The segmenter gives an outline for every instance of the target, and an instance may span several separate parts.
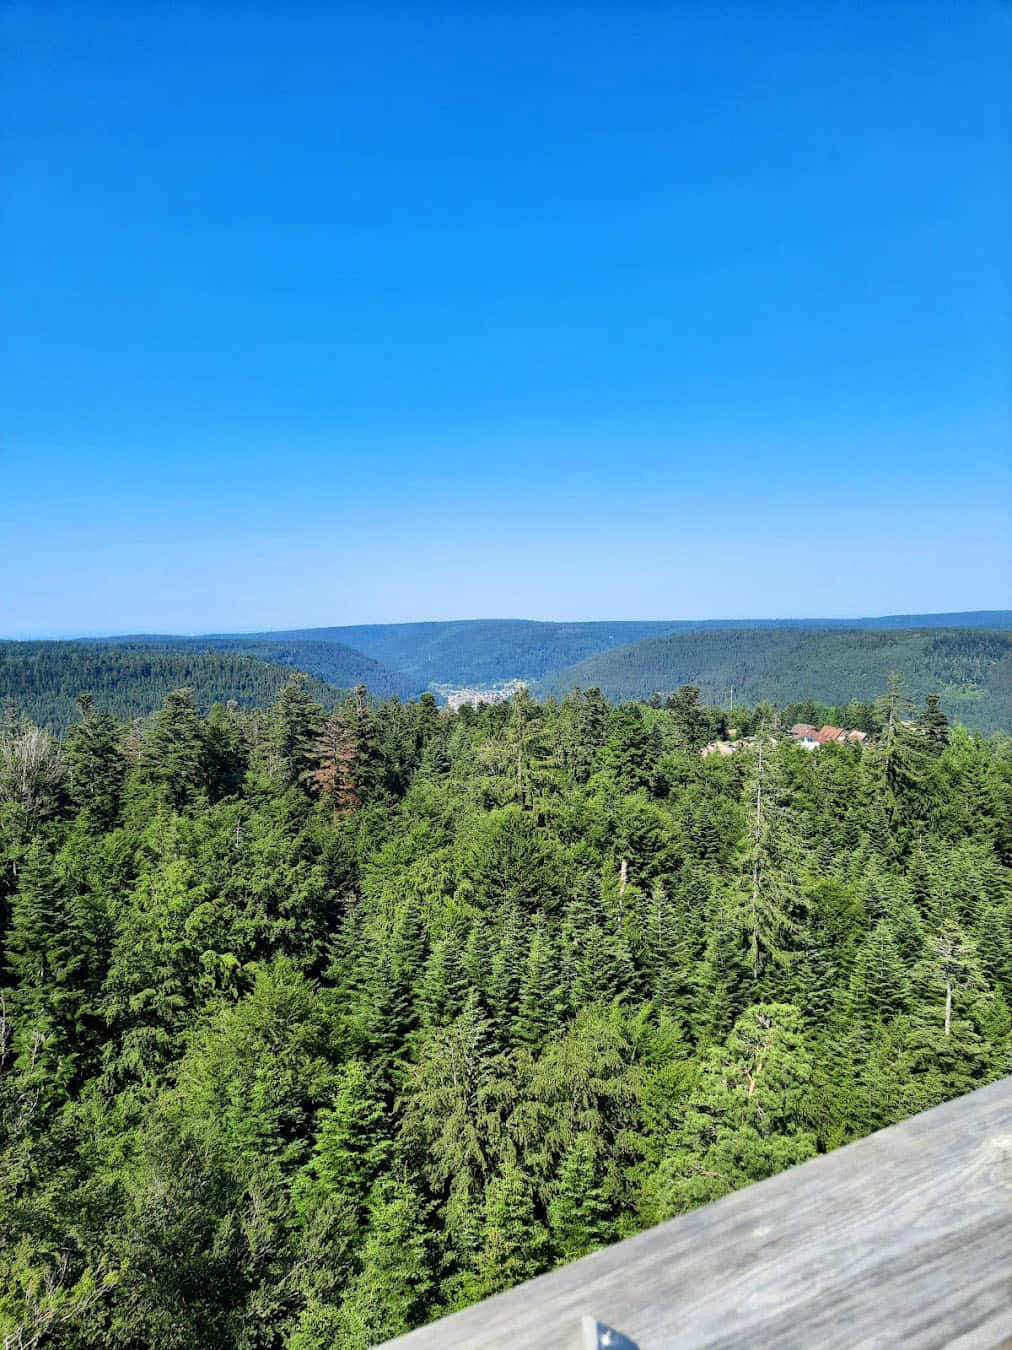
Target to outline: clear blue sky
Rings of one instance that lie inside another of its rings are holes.
[[[1011,6],[1002,0],[678,3],[232,3],[6,3],[0,8],[3,181],[0,244],[6,301],[0,357],[0,632],[11,635],[233,629],[473,616],[556,618],[847,615],[1008,606]]]

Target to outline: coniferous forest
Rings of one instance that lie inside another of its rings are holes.
[[[295,675],[268,710],[217,704],[205,716],[182,688],[148,719],[122,723],[86,696],[62,740],[11,712],[0,727],[0,925],[4,964],[0,1027],[0,1328],[16,1347],[365,1347],[1010,1072],[1012,981],[1012,754],[1009,740],[950,727],[936,700],[909,706],[896,682],[864,713],[869,742],[798,749],[772,705],[742,709],[737,722],[755,737],[729,757],[699,753],[727,722],[686,688],[668,700],[610,706],[597,690],[445,712],[433,701],[370,703],[362,689],[327,711]]]

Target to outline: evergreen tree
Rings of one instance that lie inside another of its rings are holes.
[[[415,1189],[404,1179],[393,1177],[383,1180],[374,1201],[359,1274],[351,1281],[335,1322],[338,1334],[335,1343],[353,1350],[363,1350],[401,1334],[418,1324],[423,1318],[433,1281],[424,1207]]]
[[[850,983],[849,1002],[854,1015],[863,1019],[888,1019],[906,1010],[911,995],[906,966],[890,924],[883,918],[859,949]]]
[[[876,745],[866,759],[891,827],[906,822],[915,810],[915,802],[927,769],[927,758],[922,739],[918,736],[911,715],[912,709],[904,693],[899,676],[891,675],[887,694],[881,703],[880,714],[882,728]]]
[[[206,753],[209,787],[212,800],[235,796],[240,792],[244,775],[249,765],[249,754],[235,701],[231,699],[227,705],[217,703],[211,708],[206,725]]]
[[[441,711],[432,699],[376,706],[360,689],[318,733],[296,683],[272,711],[247,707],[245,694],[203,716],[183,690],[146,723],[113,721],[86,702],[64,745],[13,713],[0,718],[0,934],[5,954],[0,1023],[0,1321],[23,1338],[51,1315],[66,1346],[282,1346],[305,1350],[371,1344],[609,1241],[987,1082],[1012,1068],[1012,767],[1007,745],[910,715],[897,688],[877,710],[814,703],[782,718],[841,724],[863,716],[874,742],[802,752],[775,732],[775,707],[735,710],[744,745],[729,758],[690,751],[662,700],[610,710],[599,694]],[[339,701],[308,681],[303,691],[331,709]],[[720,713],[683,698],[714,731]],[[198,660],[193,673],[201,704],[209,691]]]
[[[608,738],[601,752],[600,761],[602,766],[614,779],[619,789],[628,792],[647,787],[654,781],[659,757],[658,739],[652,734],[645,721],[640,707],[634,703],[612,709],[609,721]]]
[[[531,1183],[515,1164],[507,1163],[501,1175],[491,1178],[486,1192],[483,1243],[477,1258],[473,1281],[468,1293],[472,1300],[484,1298],[514,1285],[539,1273],[547,1244],[547,1235],[543,1225],[536,1219]]]
[[[188,687],[169,692],[162,709],[155,717],[143,745],[140,764],[142,780],[153,784],[166,804],[175,810],[181,810],[193,801],[207,782],[204,726],[194,706],[192,692]]]
[[[305,674],[296,671],[282,690],[272,711],[271,746],[275,770],[281,782],[288,786],[304,783],[318,765],[317,746],[321,729],[322,711],[311,699],[307,691]]]
[[[111,828],[117,819],[128,765],[121,749],[121,733],[119,725],[110,714],[96,712],[92,695],[82,694],[78,701],[80,720],[68,733],[64,745],[64,757],[67,765],[69,795],[76,807],[87,815],[95,830],[100,832]]]
[[[312,1156],[295,1180],[293,1193],[297,1209],[305,1212],[336,1195],[361,1210],[368,1198],[373,1185],[385,1169],[392,1151],[388,1130],[388,1114],[381,1083],[361,1060],[352,1060],[344,1065],[337,1080],[333,1106],[322,1111]]]
[[[467,979],[459,933],[452,930],[433,944],[419,988],[418,999],[423,1024],[427,1026],[447,1025],[461,1010],[467,993]]]
[[[377,722],[369,706],[366,687],[360,684],[355,687],[352,696],[340,710],[339,717],[348,753],[348,779],[352,803],[368,803],[380,796],[384,788],[385,774]]]
[[[709,740],[711,732],[711,721],[706,709],[699,702],[699,687],[692,685],[682,685],[674,696],[668,699],[666,706],[671,715],[671,720],[681,745],[689,751],[698,751]]]
[[[564,1157],[556,1191],[549,1205],[548,1213],[553,1245],[560,1261],[568,1261],[584,1255],[605,1243],[610,1235],[609,1207],[601,1177],[594,1139],[589,1134],[580,1134]]]
[[[517,1010],[512,1029],[512,1042],[536,1049],[562,1025],[565,1007],[565,999],[562,987],[559,954],[551,931],[544,916],[539,916],[535,921],[526,965],[518,992]]]
[[[760,1179],[815,1155],[817,1139],[809,1127],[813,1105],[810,1094],[812,1063],[805,1041],[800,1013],[790,1005],[754,1005],[739,1017],[725,1047],[709,1052],[674,1145],[655,1177],[648,1180],[645,1198],[646,1213],[660,1217],[679,1213],[698,1203],[720,1197],[736,1187]]]
[[[924,709],[918,720],[917,729],[923,738],[925,747],[932,756],[937,757],[943,753],[949,741],[949,726],[948,719],[940,707],[940,697],[936,694],[930,694],[926,697]]]
[[[756,754],[749,762],[746,789],[747,828],[738,866],[738,915],[753,981],[764,975],[769,984],[772,964],[788,961],[791,953],[799,944],[799,932],[804,906],[804,895],[800,875],[800,851],[797,828],[789,806],[789,792],[782,764],[765,732],[759,733]]]

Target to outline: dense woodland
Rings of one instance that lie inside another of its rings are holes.
[[[481,619],[317,628],[253,635],[257,640],[289,645],[314,644],[305,654],[311,660],[321,652],[320,643],[335,643],[363,654],[412,681],[414,694],[437,684],[483,684],[518,678],[534,683],[596,655],[667,634],[693,635],[732,629],[748,632],[806,630],[813,633],[846,630],[896,630],[949,628],[1012,631],[1012,611],[979,611],[960,614],[910,615],[844,620],[819,618],[792,620],[648,620],[548,622],[518,619]],[[402,692],[382,689],[365,673],[360,679],[375,693]],[[656,688],[675,688],[683,681],[666,676]],[[330,679],[300,658],[294,664]],[[810,690],[801,685],[791,697],[806,697]],[[693,673],[693,682],[698,683],[704,672],[702,666]],[[344,673],[333,683],[351,685]],[[567,676],[564,689],[580,682]]]
[[[310,638],[336,640],[367,653],[388,668],[400,671],[413,680],[419,693],[431,684],[481,685],[514,678],[534,681],[600,652],[668,632],[678,625],[667,621],[636,621],[540,622],[528,620],[463,620],[302,630],[289,636],[305,640]]]
[[[685,688],[668,700],[609,706],[598,690],[447,713],[430,698],[372,706],[361,689],[328,714],[296,676],[267,711],[218,705],[202,716],[188,690],[175,691],[146,723],[120,722],[87,698],[62,742],[11,713],[0,729],[0,917],[6,986],[0,1011],[0,1327],[14,1346],[362,1348],[1009,1072],[1012,989],[1012,754],[1009,741],[950,728],[936,698],[910,707],[895,681],[875,707],[849,710],[875,728],[870,745],[800,750],[779,734],[780,715],[769,705],[739,712],[756,741],[729,759],[698,753],[727,720]]]
[[[701,623],[650,637],[663,624],[537,624],[522,620],[382,625],[259,636],[203,638],[153,637],[61,642],[0,643],[0,704],[8,700],[42,726],[61,733],[74,721],[78,690],[93,690],[98,708],[125,718],[147,715],[176,687],[191,686],[198,709],[233,698],[244,708],[270,706],[295,667],[311,674],[311,696],[329,711],[354,685],[367,684],[373,699],[417,697],[428,685],[480,685],[519,677],[535,681],[535,693],[560,697],[573,688],[597,687],[612,701],[653,698],[691,682],[713,703],[753,704],[764,698],[781,705],[810,698],[838,707],[872,700],[894,671],[902,674],[912,695],[922,698],[938,690],[946,714],[983,733],[1012,730],[1012,633],[985,627],[988,615],[969,615],[979,626],[958,629],[820,630],[799,624],[737,626]],[[332,638],[335,633],[362,643],[398,668]]]
[[[136,646],[114,647],[87,642],[0,642],[0,709],[5,705],[27,714],[37,725],[60,734],[79,719],[78,696],[82,690],[92,691],[96,708],[125,720],[148,716],[175,688],[189,687],[196,708],[205,713],[217,702],[234,702],[242,709],[271,706],[292,675],[289,666],[235,651],[177,650],[162,646]],[[329,711],[342,701],[356,680],[343,689],[330,687],[320,679],[309,675],[306,686],[313,699]]]
[[[704,699],[726,702],[733,687],[736,699],[749,704],[764,699],[780,704],[808,697],[836,704],[872,699],[885,686],[891,673],[901,673],[911,694],[920,698],[937,691],[950,717],[985,733],[1012,729],[1012,632],[958,629],[820,631],[780,625],[766,628],[731,628],[664,635],[602,653],[546,677],[538,687],[541,693],[561,694],[573,687],[599,687],[610,700],[643,699],[658,691],[671,691],[687,681],[700,686]]]
[[[366,684],[373,698],[397,697],[405,701],[424,691],[427,681],[420,681],[398,669],[390,668],[366,653],[335,639],[283,634],[183,637],[164,635],[91,639],[87,645],[137,652],[155,649],[188,655],[215,652],[249,656],[261,661],[299,670],[346,693],[359,684]]]
[[[910,694],[919,699],[937,691],[949,717],[985,734],[1012,730],[1012,634],[1007,613],[964,615],[961,627],[911,628],[911,620],[861,621],[867,628],[846,627],[823,620],[737,625],[720,622],[543,623],[493,620],[364,626],[255,635],[195,637],[151,636],[40,643],[0,642],[0,704],[9,700],[39,724],[61,733],[74,719],[77,692],[91,689],[98,708],[126,718],[153,712],[172,688],[191,686],[199,709],[234,697],[242,707],[268,707],[295,668],[313,677],[312,696],[327,709],[359,683],[367,685],[372,699],[414,699],[427,690],[525,680],[537,695],[560,697],[573,688],[598,688],[613,702],[667,695],[684,684],[697,685],[708,702],[747,704],[768,700],[780,706],[809,698],[833,705],[874,700],[894,671],[904,677]]]

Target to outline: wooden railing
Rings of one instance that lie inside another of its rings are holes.
[[[388,1343],[399,1350],[556,1348],[570,1350],[605,1340],[607,1326],[642,1350],[676,1347],[949,1347],[970,1350],[1012,1345],[1012,1078],[1007,1078],[690,1213]]]

